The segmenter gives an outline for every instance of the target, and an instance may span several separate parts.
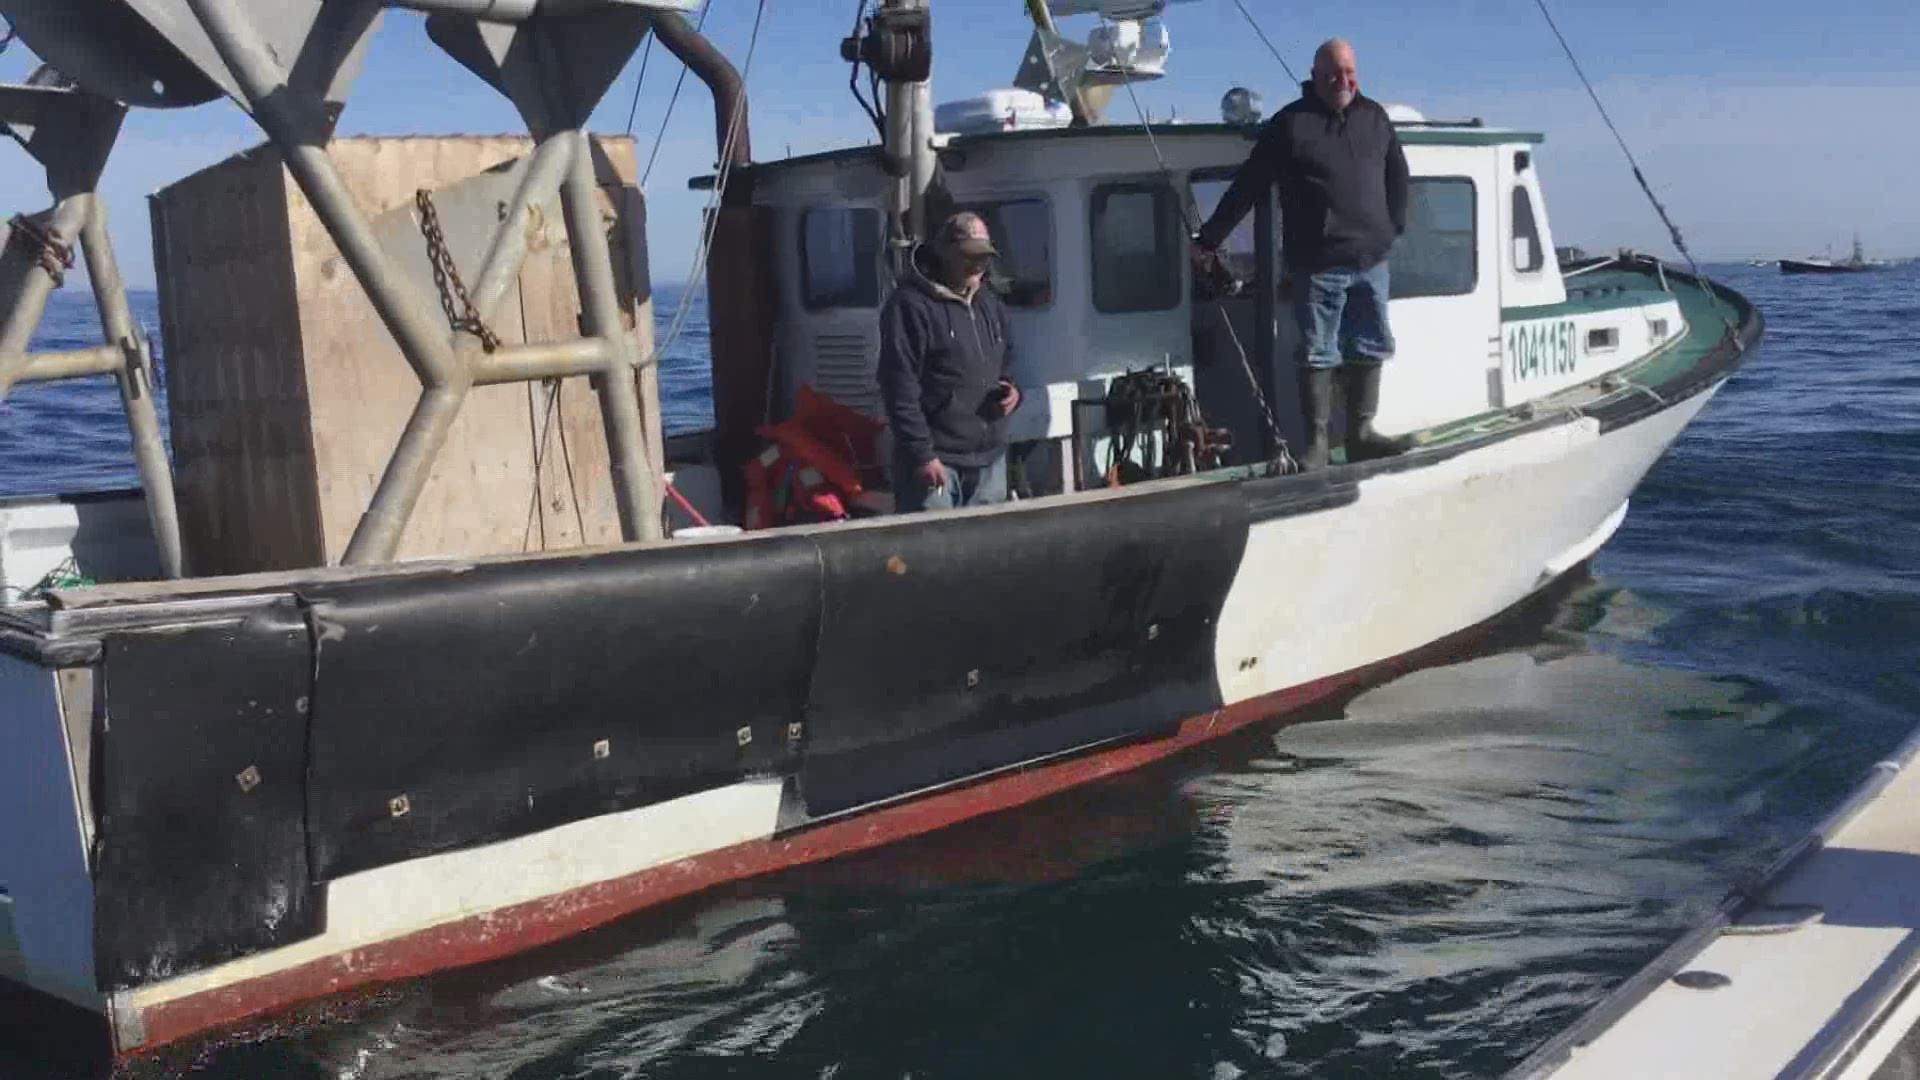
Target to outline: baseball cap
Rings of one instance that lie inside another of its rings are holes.
[[[935,237],[936,245],[957,251],[964,255],[977,257],[998,255],[985,222],[976,215],[964,212],[949,217],[941,226]]]

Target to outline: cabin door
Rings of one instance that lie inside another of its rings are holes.
[[[1501,332],[1499,223],[1494,156],[1481,147],[1415,146],[1409,154],[1412,171],[1406,229],[1390,253],[1390,319],[1397,352],[1383,374],[1377,426],[1388,433],[1405,433],[1500,407]]]
[[[784,331],[778,337],[787,411],[803,385],[878,419],[884,416],[878,385],[879,309],[889,287],[883,263],[885,217],[877,208],[842,205],[803,207],[788,220],[784,265],[794,267],[783,305],[787,315]]]

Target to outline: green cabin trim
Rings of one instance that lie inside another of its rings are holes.
[[[1674,295],[1660,290],[1617,284],[1612,287],[1569,288],[1567,301],[1555,304],[1518,307],[1502,307],[1502,323],[1562,317],[1574,315],[1641,308],[1674,300]]]

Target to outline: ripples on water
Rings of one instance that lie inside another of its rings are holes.
[[[1608,992],[1834,805],[1920,718],[1914,651],[1920,636],[1920,267],[1860,279],[1792,279],[1768,270],[1724,266],[1716,272],[1759,302],[1771,322],[1766,344],[1656,468],[1593,570],[1462,662],[1414,673],[1286,728],[1255,730],[1168,766],[902,845],[725,889],[529,958],[407,986],[354,1021],[212,1053],[202,1076],[615,1078],[620,1077],[1451,1077],[1496,1075]]]

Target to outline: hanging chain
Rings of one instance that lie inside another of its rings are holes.
[[[9,245],[16,241],[30,249],[37,262],[53,281],[56,288],[63,286],[65,271],[76,265],[72,247],[58,238],[52,231],[23,214],[16,214],[9,222]]]
[[[428,190],[421,189],[416,192],[416,204],[420,212],[420,223],[441,305],[452,329],[470,333],[479,339],[485,352],[492,353],[502,344],[499,336],[485,324],[471,300],[447,246],[435,206]]]

